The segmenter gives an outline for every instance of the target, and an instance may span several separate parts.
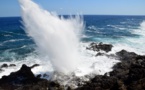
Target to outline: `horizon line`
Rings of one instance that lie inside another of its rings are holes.
[[[81,14],[79,15],[88,16],[145,16],[145,15],[127,15],[123,14],[125,15],[121,14],[123,15],[115,14]],[[58,16],[69,16],[78,15],[76,14],[71,14],[73,15],[67,14],[58,14]],[[0,16],[0,18],[11,17],[22,17],[20,16]]]

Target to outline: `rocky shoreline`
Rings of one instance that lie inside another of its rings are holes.
[[[122,50],[113,55],[111,55],[105,54],[112,50],[112,46],[113,47],[111,44],[107,44],[99,43],[100,44],[95,43],[91,43],[89,47],[86,48],[86,49],[95,51],[97,52],[96,56],[105,55],[109,57],[111,56],[112,57],[117,58],[122,62],[120,62],[113,66],[113,71],[106,73],[103,75],[97,75],[89,81],[85,82],[85,84],[77,86],[79,87],[75,89],[76,90],[145,90],[145,56],[137,55],[137,54],[133,52],[129,52],[125,50]],[[34,66],[29,67],[26,65],[22,65],[22,67],[17,72],[13,72],[8,76],[3,76],[0,80],[0,90],[65,90],[75,90],[70,88],[72,87],[70,87],[66,88],[55,81],[49,81],[45,79],[41,79],[39,74],[37,77],[36,75],[35,77],[31,70],[31,69],[36,67],[40,65],[38,64],[32,65]],[[0,67],[0,73],[3,68],[17,66],[13,64],[11,65],[7,65],[5,64]],[[102,50],[106,52],[106,53],[104,53],[98,52]]]

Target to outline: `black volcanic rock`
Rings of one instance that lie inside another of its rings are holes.
[[[121,62],[118,63],[112,67],[113,69],[113,71],[103,75],[97,75],[89,81],[83,82],[85,84],[79,84],[78,88],[74,89],[77,90],[145,90],[145,56],[137,55],[137,54],[133,52],[129,52],[125,50],[122,50],[118,52],[117,51],[116,56],[118,56]],[[40,66],[36,64],[32,65],[34,66],[29,67],[25,65],[23,65],[19,71],[11,73],[9,76],[3,76],[0,80],[0,90],[75,90],[70,87],[65,87],[61,85],[55,81],[50,81],[43,79],[39,78],[44,75],[38,75],[36,78],[34,75],[31,71],[31,67],[32,68],[36,66]],[[97,54],[100,55],[104,55],[101,53]]]
[[[38,81],[37,80],[34,75],[31,71],[31,69],[27,66],[25,64],[23,65],[22,65],[21,69],[19,71],[11,73],[9,76],[3,76],[0,80],[0,85],[7,83],[12,84],[10,85],[14,85],[15,83],[15,85],[19,84],[23,84],[30,83],[34,81]]]
[[[14,64],[10,64],[9,67],[15,67],[17,65]]]
[[[35,64],[30,67],[32,70],[32,68],[40,66],[39,64]]]
[[[130,60],[138,56],[137,54],[133,52],[129,52],[125,50],[122,50],[116,53],[116,54],[119,58],[121,60]]]
[[[107,55],[105,53],[101,53],[99,52],[95,55],[98,56],[102,56]]]
[[[2,66],[1,64],[1,68],[8,68],[8,65],[7,64],[3,64]]]
[[[56,82],[49,82],[48,80],[42,79],[35,77],[31,70],[31,67],[29,67],[24,64],[25,65],[22,65],[21,69],[16,72],[12,72],[9,76],[3,76],[0,80],[0,90],[64,90],[62,86],[61,86]]]
[[[145,56],[140,56],[133,52],[129,52],[125,50],[122,50],[116,54],[119,58],[122,61],[118,63],[113,67],[113,71],[109,72],[109,76],[105,75],[97,75],[85,84],[77,88],[76,90],[145,90]]]
[[[0,68],[0,72],[2,72],[4,70]]]
[[[138,56],[137,58],[136,56],[136,60],[130,65],[129,71],[129,75],[128,80],[129,82],[136,81],[140,79],[145,78],[145,58],[144,56]],[[141,58],[143,59],[139,59],[140,58]],[[143,57],[144,57],[144,58],[143,58]]]
[[[113,87],[114,89],[115,90],[118,90],[114,88],[114,85],[117,83],[117,78],[115,77],[111,77],[99,75],[97,76],[96,76],[84,85],[83,86],[76,89],[77,90],[114,90],[112,89]]]
[[[35,77],[40,78],[41,78],[41,76],[43,75],[39,74]]]
[[[113,46],[110,44],[103,44],[101,41],[99,44],[95,43],[91,43],[89,47],[85,48],[87,49],[95,51],[100,51],[101,50],[107,52],[111,51]]]

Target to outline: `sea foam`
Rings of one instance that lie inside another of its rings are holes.
[[[68,19],[64,19],[63,17],[59,17],[57,14],[51,13],[43,9],[36,4],[30,0],[19,0],[21,4],[22,15],[23,21],[25,28],[26,33],[31,37],[32,37],[37,46],[41,53],[42,54],[48,55],[53,66],[53,67],[56,71],[66,73],[71,72],[74,70],[75,70],[77,64],[80,60],[78,50],[77,50],[79,43],[80,35],[84,27],[83,21],[80,16],[71,17]]]
[[[86,50],[86,48],[88,45],[88,43],[80,42],[85,25],[84,26],[83,18],[80,16],[71,16],[68,18],[64,18],[63,16],[59,16],[55,13],[51,13],[38,6],[37,4],[30,0],[19,0],[21,6],[23,23],[25,31],[34,41],[35,42],[37,47],[36,51],[38,51],[38,57],[40,61],[41,66],[37,68],[32,70],[34,74],[44,73],[48,72],[48,74],[51,74],[49,78],[49,79],[54,80],[56,80],[62,84],[69,84],[74,84],[73,80],[74,80],[72,76],[82,77],[88,74],[90,78],[92,74],[99,74],[103,75],[103,74],[112,70],[112,66],[118,62],[119,61],[105,56],[100,56],[96,57],[96,52],[92,51]]]

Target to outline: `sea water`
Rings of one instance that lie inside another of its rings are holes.
[[[40,66],[33,69],[32,70],[35,75],[42,74],[48,74],[48,76],[43,78],[50,80],[57,80],[63,81],[64,84],[71,82],[73,76],[80,77],[80,78],[87,75],[91,77],[93,75],[102,75],[112,70],[113,65],[120,61],[113,58],[109,58],[105,56],[95,56],[97,52],[86,50],[86,47],[92,42],[101,42],[111,44],[113,45],[112,51],[107,54],[114,54],[119,51],[123,49],[143,55],[145,54],[145,50],[144,48],[145,42],[144,37],[145,39],[145,16],[124,16],[102,15],[86,15],[78,16],[80,15],[72,16],[60,16],[55,13],[50,12],[45,10],[35,3],[30,0],[20,0],[20,3],[22,11],[22,17],[1,17],[0,20],[0,66],[4,63],[10,64],[13,63],[17,65],[16,67],[5,68],[4,71],[0,72],[0,78],[4,75],[8,75],[12,72],[16,71],[20,68],[22,64],[26,64],[30,66],[34,64],[40,64]]]

